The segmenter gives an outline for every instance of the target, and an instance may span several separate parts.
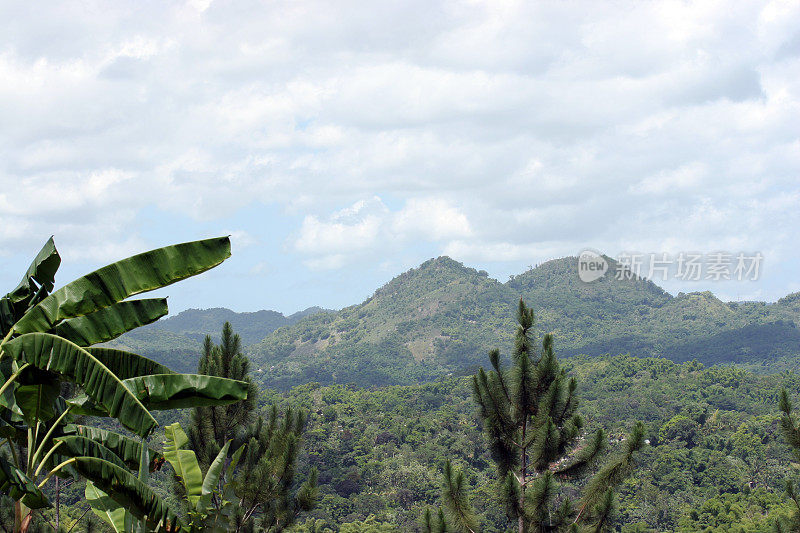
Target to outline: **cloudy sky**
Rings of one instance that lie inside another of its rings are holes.
[[[0,3],[0,281],[10,290],[42,243],[53,234],[64,258],[60,283],[126,255],[163,245],[220,234],[233,235],[234,257],[214,272],[169,288],[171,308],[226,306],[238,310],[274,309],[289,313],[315,304],[335,308],[359,302],[391,277],[432,257],[445,254],[503,280],[539,262],[590,247],[616,257],[620,252],[762,252],[765,261],[759,282],[662,282],[670,291],[710,289],[722,297],[774,300],[800,287],[800,2],[790,1],[636,2],[437,2],[433,0],[393,2],[231,2],[197,0],[186,2],[118,2]]]

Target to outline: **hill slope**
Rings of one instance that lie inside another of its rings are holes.
[[[554,332],[559,355],[592,355],[630,353],[639,356],[665,357],[675,361],[697,359],[705,364],[738,363],[753,367],[772,365],[781,369],[795,365],[800,357],[800,297],[792,294],[772,305],[761,302],[724,303],[709,292],[682,294],[674,298],[648,279],[614,279],[614,263],[604,278],[587,284],[577,278],[576,257],[552,260],[502,283],[447,257],[440,257],[398,276],[377,291],[363,303],[332,313],[317,314],[280,328],[247,350],[265,384],[282,388],[307,381],[368,385],[405,384],[427,381],[443,375],[468,372],[486,363],[486,352],[494,346],[508,351],[513,330],[513,317],[518,299],[523,298],[536,309],[539,332]]]
[[[184,372],[194,372],[197,367],[197,362],[204,338],[209,335],[218,340],[223,324],[227,321],[231,323],[235,332],[240,335],[244,346],[253,344],[263,339],[278,328],[291,325],[310,315],[327,311],[316,306],[288,316],[275,311],[266,310],[240,313],[224,308],[198,309],[190,309],[173,316],[134,330],[107,344],[108,346],[133,351],[156,359],[167,364],[174,370]]]

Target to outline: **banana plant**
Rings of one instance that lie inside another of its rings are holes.
[[[94,346],[167,315],[168,310],[165,298],[128,299],[210,270],[231,256],[228,236],[178,244],[150,251],[113,263],[54,290],[56,272],[62,261],[51,238],[34,259],[18,286],[0,300],[0,440],[0,492],[14,501],[15,533],[25,533],[37,511],[52,506],[42,489],[53,476],[83,478],[90,481],[94,496],[122,507],[153,531],[175,531],[184,525],[143,481],[142,457],[146,455],[148,468],[156,468],[164,459],[147,447],[145,440],[158,425],[151,411],[195,406],[222,405],[243,400],[247,394],[247,383],[210,376],[177,374],[155,361],[129,352]],[[76,417],[84,414],[113,418],[141,441],[126,436],[76,424]],[[63,394],[68,384],[82,392],[76,398]]]
[[[102,490],[91,481],[86,481],[85,497],[94,513],[109,524],[116,533],[143,533],[149,530],[152,524],[148,522],[147,516],[141,517],[135,510],[128,510]],[[130,450],[138,453],[138,474],[136,478],[140,485],[145,488],[152,465],[153,452],[146,446],[142,444],[136,449]],[[113,453],[107,457],[109,461],[125,468],[130,465],[119,456]],[[78,441],[78,453],[82,452],[80,447],[85,444]],[[157,460],[163,462],[163,456],[158,455]],[[76,443],[70,439],[68,445]]]
[[[225,533],[233,510],[233,482],[220,486],[223,471],[235,469],[244,448],[240,448],[232,456],[230,462],[226,465],[227,454],[230,446],[230,441],[225,444],[209,467],[208,472],[203,477],[195,452],[184,447],[188,444],[188,437],[178,423],[165,427],[165,439],[163,447],[163,459],[170,463],[177,478],[183,486],[186,495],[187,513],[182,529],[187,533]],[[85,496],[95,514],[104,521],[117,533],[137,533],[144,530],[147,524],[126,508],[111,498],[91,482],[87,482]],[[142,446],[138,451],[140,455],[139,480],[145,483],[152,459]],[[70,444],[79,446],[84,444],[69,438]],[[212,505],[212,499],[216,499],[219,506]],[[111,461],[123,462],[119,456]]]
[[[209,468],[203,479],[194,451],[183,449],[188,439],[178,423],[165,427],[164,456],[158,455],[155,460],[166,459],[172,466],[186,493],[188,510],[181,528],[185,533],[225,533],[232,506],[227,500],[221,507],[222,511],[217,511],[211,504],[211,498],[223,496],[218,486],[230,443],[226,444]],[[140,533],[148,530],[147,521],[141,519],[138,515],[116,501],[90,481],[86,485],[85,496],[94,513],[111,527],[115,533]],[[146,483],[153,459],[152,452],[147,453],[144,446],[139,449],[140,455],[138,481]],[[237,461],[240,454],[234,454],[232,461]],[[117,457],[111,461],[124,462],[121,458]]]
[[[240,447],[227,462],[227,455],[232,441],[227,441],[210,465],[203,477],[195,452],[186,448],[189,438],[177,422],[165,428],[165,440],[163,448],[164,457],[172,466],[176,476],[183,486],[188,499],[188,529],[193,532],[226,532],[234,506],[234,481],[221,485],[223,471],[232,472],[236,467],[245,447]]]

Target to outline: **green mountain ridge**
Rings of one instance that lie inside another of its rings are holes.
[[[236,312],[226,308],[190,309],[181,312],[176,315],[136,329],[106,344],[107,346],[132,351],[146,355],[167,363],[175,370],[191,372],[195,371],[205,335],[211,335],[216,342],[223,324],[227,321],[231,323],[241,338],[244,347],[260,341],[273,331],[281,327],[291,325],[310,315],[331,311],[317,307],[311,307],[302,311],[286,316],[276,311],[264,310],[253,312]]]
[[[258,379],[268,386],[283,389],[306,382],[353,383],[363,386],[406,385],[430,381],[443,376],[465,374],[484,364],[487,351],[495,346],[509,352],[516,304],[521,297],[535,309],[538,333],[553,332],[559,356],[632,354],[641,357],[662,357],[678,362],[696,359],[706,365],[736,364],[758,372],[773,372],[800,367],[800,293],[793,293],[775,302],[723,302],[708,291],[671,295],[651,281],[643,278],[616,279],[617,263],[608,257],[609,269],[602,278],[586,284],[577,277],[577,257],[554,259],[513,277],[503,283],[444,255],[428,261],[393,278],[363,302],[334,312],[315,307],[287,316],[274,311],[239,313],[223,308],[189,310],[124,335],[109,345],[142,353],[182,371],[194,371],[205,334],[217,335],[225,321],[230,321],[242,340]]]
[[[521,297],[536,309],[539,333],[554,332],[559,355],[614,355],[628,353],[638,356],[664,357],[674,361],[697,360],[707,365],[737,363],[755,370],[795,368],[800,360],[800,298],[790,295],[776,303],[754,302],[724,303],[708,291],[673,296],[645,278],[615,279],[616,264],[611,259],[609,271],[600,279],[586,284],[577,277],[577,257],[550,260],[503,283],[447,257],[439,257],[397,276],[362,303],[335,312],[309,316],[292,325],[281,327],[247,350],[265,385],[285,388],[302,382],[347,383],[369,386],[413,383],[471,371],[485,363],[485,354],[491,347],[509,348],[514,306]]]

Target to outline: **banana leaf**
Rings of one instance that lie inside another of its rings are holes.
[[[17,379],[17,385],[13,391],[15,405],[21,412],[23,419],[30,425],[34,424],[36,420],[47,421],[56,416],[56,404],[61,392],[61,382],[57,373],[40,369],[34,366],[27,366]]]
[[[105,460],[123,468],[128,468],[125,462],[110,449],[100,443],[79,435],[71,435],[56,438],[56,442],[61,442],[57,450],[58,454],[69,458],[76,457],[92,457]]]
[[[75,462],[75,467],[79,474],[93,483],[98,488],[139,520],[146,520],[149,525],[157,531],[174,531],[180,529],[181,525],[180,519],[175,515],[154,491],[126,470],[110,462],[100,459],[88,457],[76,457]]]
[[[111,526],[115,533],[126,533],[126,512],[124,508],[105,493],[97,488],[91,481],[87,481],[85,489],[85,498],[92,510],[98,517]]]
[[[34,509],[46,508],[51,506],[49,502],[37,485],[19,469],[9,462],[2,456],[0,456],[0,494],[5,494],[11,497],[12,500],[20,500],[28,507]]]
[[[100,348],[90,347],[85,349],[107,367],[112,372],[118,377],[123,380],[134,377],[153,374],[168,374],[173,373],[169,368],[157,362],[150,359],[134,353],[110,348]]]
[[[3,338],[13,326],[17,319],[13,304],[8,297],[0,298],[0,334]]]
[[[56,271],[60,264],[60,258],[51,237],[36,256],[17,287],[0,300],[0,334],[5,335],[19,318],[27,311],[28,307],[37,303],[53,290]]]
[[[122,382],[147,410],[166,410],[195,407],[225,405],[246,399],[249,385],[245,382],[213,376],[171,373],[173,374],[156,374],[126,379]],[[72,413],[77,415],[105,417],[112,416],[105,408],[86,395],[82,395],[69,401]]]
[[[46,297],[17,321],[13,328],[18,334],[49,331],[63,320],[89,314],[124,300],[131,296],[163,287],[213,268],[230,256],[230,241],[227,236],[179,244],[157,249],[130,257],[104,267],[65,285]]]
[[[34,259],[17,287],[6,296],[14,304],[24,303],[25,305],[38,291],[41,286],[45,287],[47,292],[53,291],[55,274],[60,265],[60,257],[55,247],[53,237],[51,237],[45,244]]]
[[[218,488],[220,478],[224,469],[227,458],[227,454],[230,447],[231,442],[229,439],[225,444],[209,467],[202,484],[201,492],[201,496],[199,500],[195,505],[196,512],[205,513],[211,504],[212,497]]]
[[[53,290],[55,274],[60,264],[60,257],[54,246],[53,238],[51,237],[33,260],[19,285],[12,291],[0,300],[0,334],[4,337],[14,324],[25,312],[31,304],[35,304]]]
[[[123,461],[126,467],[132,470],[137,469],[139,465],[141,450],[142,445],[140,441],[124,435],[96,427],[77,425],[75,428],[75,435],[81,436],[96,442],[111,450],[117,457]],[[148,447],[149,457],[149,466],[151,471],[155,469],[163,462],[164,458],[162,454]]]
[[[213,376],[194,374],[156,374],[125,379],[123,383],[129,390],[133,392],[143,405],[149,410],[166,410],[193,407],[223,405],[237,402],[247,398],[249,384],[245,382]]]
[[[166,298],[132,300],[117,303],[90,314],[62,321],[55,328],[56,334],[84,347],[111,340],[131,330],[153,322],[169,313]]]
[[[6,408],[6,410],[0,409],[8,422],[12,421],[17,422],[22,420],[20,408],[16,404],[16,400],[14,396],[15,385],[8,385],[0,396],[0,407]],[[0,357],[0,386],[4,386],[15,373],[19,369],[19,365],[10,357]],[[14,378],[18,380],[21,375]]]
[[[56,380],[36,385],[22,385],[16,388],[14,392],[16,403],[21,410],[24,418],[27,424],[34,425],[36,420],[45,421],[49,421],[55,417],[55,403],[60,394],[60,381]]]
[[[86,350],[65,339],[46,333],[32,333],[22,335],[5,343],[5,349],[15,360],[27,362],[36,367],[60,373],[81,386],[88,396],[106,412],[132,431],[141,436],[146,436],[157,426],[157,422],[127,386],[106,367]]]
[[[164,456],[171,465],[184,486],[191,508],[195,509],[203,491],[203,477],[195,454],[193,450],[182,449],[188,442],[188,437],[177,422],[165,427],[165,438],[163,450]]]
[[[25,432],[24,427],[19,424],[16,424],[6,419],[7,414],[4,410],[0,410],[0,438],[9,438],[13,440],[21,437]]]

